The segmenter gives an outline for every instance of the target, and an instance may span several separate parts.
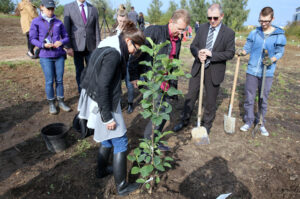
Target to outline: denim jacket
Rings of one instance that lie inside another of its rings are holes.
[[[262,77],[263,65],[262,61],[264,57],[263,52],[264,49],[268,50],[269,58],[276,57],[277,61],[272,64],[272,65],[267,67],[266,73],[266,77],[273,77],[276,67],[276,62],[283,56],[284,52],[284,47],[286,44],[286,38],[284,34],[284,30],[278,27],[274,26],[275,30],[267,37],[265,37],[261,27],[259,27],[249,33],[244,49],[247,53],[250,53],[250,58],[248,63],[248,67],[246,73],[253,75],[253,76]]]
[[[50,23],[47,21],[40,15],[34,19],[33,20],[30,28],[29,35],[30,42],[34,45],[41,49],[39,56],[39,57],[46,58],[56,58],[66,54],[65,49],[64,51],[63,46],[69,42],[69,38],[67,33],[64,27],[63,23],[54,16]],[[53,23],[53,26],[51,31],[47,38],[47,40],[51,42],[51,43],[55,43],[57,41],[61,41],[63,45],[58,48],[46,48],[44,47],[45,41],[45,37],[49,29],[51,23]]]

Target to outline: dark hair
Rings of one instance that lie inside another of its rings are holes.
[[[265,7],[261,10],[260,15],[265,17],[269,15],[271,15],[272,20],[273,19],[274,13],[273,9],[270,7]]]
[[[142,31],[138,29],[134,23],[132,21],[128,20],[129,21],[125,21],[122,27],[122,32],[121,34],[123,38],[124,39],[128,38],[132,40],[135,44],[139,45],[143,45],[145,42],[145,37]]]
[[[180,10],[176,10],[173,14],[171,18],[174,22],[177,22],[177,20],[182,19],[183,19],[183,20],[187,25],[190,24],[190,15],[188,11],[184,9],[178,9]]]

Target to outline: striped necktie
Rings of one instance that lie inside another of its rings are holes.
[[[206,49],[210,50],[211,51],[212,51],[213,45],[212,46],[213,42],[213,38],[215,29],[216,28],[212,27],[209,32],[206,43]],[[206,68],[208,67],[210,63],[210,59],[207,59],[205,64],[205,68]]]

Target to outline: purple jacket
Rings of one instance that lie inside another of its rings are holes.
[[[62,56],[66,54],[65,49],[64,51],[63,46],[69,42],[69,38],[67,33],[64,27],[63,23],[54,16],[52,20],[51,20],[49,24],[48,20],[47,22],[41,15],[37,17],[32,21],[29,33],[29,39],[31,43],[41,49],[40,52],[39,57],[46,58],[54,58]],[[50,26],[50,23],[52,24],[53,22],[53,26],[47,38],[51,43],[55,43],[57,41],[61,41],[63,45],[58,48],[44,48],[45,38]]]

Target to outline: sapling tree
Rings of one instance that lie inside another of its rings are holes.
[[[131,174],[140,174],[140,177],[135,181],[138,183],[143,183],[151,194],[154,185],[160,183],[160,173],[165,171],[166,167],[171,168],[172,158],[164,155],[158,147],[161,144],[167,145],[167,143],[161,139],[172,132],[172,131],[161,132],[155,128],[161,124],[165,120],[170,120],[170,114],[172,111],[172,105],[164,99],[169,96],[182,95],[182,92],[171,86],[170,87],[169,81],[174,80],[178,80],[178,77],[185,76],[189,79],[189,74],[185,75],[184,71],[181,68],[180,60],[176,59],[169,59],[169,56],[165,54],[159,54],[159,51],[171,42],[167,41],[160,44],[155,44],[148,36],[147,39],[151,46],[151,48],[145,45],[141,46],[141,51],[148,54],[152,57],[152,61],[145,61],[139,62],[152,69],[142,75],[147,81],[139,81],[138,85],[144,87],[139,91],[143,94],[143,98],[141,101],[142,110],[141,114],[145,119],[150,118],[152,125],[152,132],[151,139],[146,139],[148,138],[141,139],[138,147],[133,150],[133,155],[127,155],[130,161],[135,163],[131,170]]]

